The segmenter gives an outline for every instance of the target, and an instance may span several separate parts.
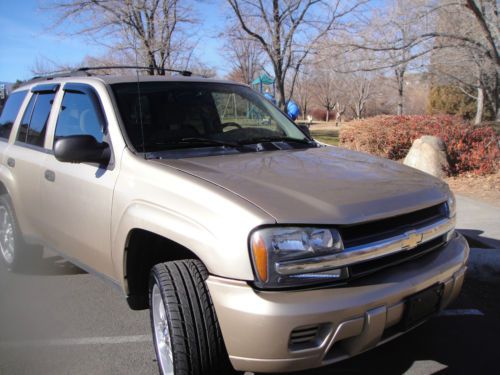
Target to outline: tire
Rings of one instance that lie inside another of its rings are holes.
[[[24,269],[28,266],[32,265],[42,257],[43,251],[41,247],[27,245],[24,240],[15,216],[10,197],[5,194],[0,196],[0,262],[10,271],[19,271]]]
[[[150,314],[153,338],[160,374],[190,375],[221,374],[233,373],[224,344],[215,312],[205,281],[208,276],[207,270],[199,260],[182,260],[158,264],[151,269],[149,287],[149,296]]]

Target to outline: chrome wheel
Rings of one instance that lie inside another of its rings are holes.
[[[14,228],[11,216],[8,211],[4,206],[0,206],[0,251],[6,263],[10,265],[13,264],[15,257],[15,243]]]
[[[154,284],[152,291],[152,309],[153,317],[154,337],[157,349],[159,364],[163,374],[168,375],[174,375],[173,360],[173,356],[170,335],[164,302],[159,288],[157,284]]]

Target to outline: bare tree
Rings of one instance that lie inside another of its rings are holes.
[[[316,75],[315,83],[315,96],[318,104],[326,111],[326,115],[325,119],[327,123],[330,118],[330,112],[334,110],[337,102],[336,97],[337,92],[336,91],[334,73],[330,71],[327,71],[320,75],[322,76]]]
[[[355,118],[359,119],[363,117],[366,109],[366,105],[368,101],[372,95],[372,79],[367,72],[360,71],[360,72],[353,73],[348,76],[348,80],[350,88],[347,91],[349,97],[350,107],[352,111]]]
[[[495,119],[500,122],[500,20],[498,2],[494,0],[463,0],[452,3],[444,3],[440,6],[433,9],[438,15],[439,21],[433,35],[436,39],[436,45],[440,48],[433,53],[431,70],[439,77],[438,82],[452,83],[462,90],[462,92],[476,101],[476,114],[474,122],[478,123],[482,121],[486,101],[493,110]]]
[[[232,69],[229,75],[230,79],[241,82],[249,85],[253,79],[263,70],[264,61],[263,60],[263,51],[261,45],[254,39],[250,37],[238,27],[231,27],[225,33],[228,37],[224,48],[228,59],[231,63]]]
[[[312,81],[312,70],[310,64],[305,64],[300,71],[297,77],[295,84],[295,94],[296,98],[302,113],[302,117],[305,121],[309,112],[311,101],[312,103],[314,89]]]
[[[352,43],[351,47],[371,50],[379,52],[381,56],[388,56],[386,64],[376,64],[372,69],[393,67],[399,94],[398,113],[403,113],[404,77],[409,68],[408,64],[426,56],[433,51],[442,50],[445,57],[448,51],[461,51],[463,60],[472,60],[475,65],[469,70],[468,85],[478,91],[474,96],[478,102],[477,121],[481,118],[482,100],[487,98],[494,110],[496,119],[500,121],[500,24],[498,0],[421,0],[415,1],[395,0],[396,12],[389,18],[389,22],[376,22],[376,32],[369,33],[371,38],[364,37],[362,42]],[[440,18],[448,21],[440,24],[435,20]],[[457,12],[462,15],[458,18],[452,16]],[[394,22],[394,18],[403,22]],[[415,66],[409,69],[415,70]]]
[[[150,67],[149,74],[164,75],[164,68],[169,68],[180,63],[181,58],[185,59],[189,57],[179,55],[191,50],[187,44],[189,37],[184,26],[193,24],[195,20],[190,9],[180,5],[180,0],[49,0],[44,9],[56,11],[58,15],[58,24],[72,22],[81,25],[77,33],[88,35],[100,40],[111,40],[113,44],[112,49],[132,51],[140,61]]]
[[[397,106],[397,115],[404,115],[405,83],[406,74],[409,70],[413,71],[424,63],[418,60],[424,58],[429,51],[427,39],[418,39],[423,35],[427,33],[432,21],[429,14],[426,0],[390,0],[387,5],[370,20],[367,28],[361,30],[363,42],[352,44],[356,49],[367,50],[377,54],[375,56],[371,55],[369,61],[373,64],[367,69],[362,68],[362,70],[381,70],[385,69],[392,70],[392,74],[395,80],[398,97]]]
[[[330,121],[330,112],[334,112],[335,121],[340,121],[346,110],[346,93],[348,89],[343,75],[335,71],[332,67],[335,64],[330,60],[322,60],[314,64],[314,72],[311,84],[313,85],[314,97],[316,104],[323,108],[326,112],[326,122]]]
[[[317,42],[339,25],[343,18],[350,14],[368,0],[345,1],[335,0],[327,2],[320,0],[273,0],[265,3],[261,0],[227,0],[242,30],[261,45],[267,56],[274,72],[278,94],[278,105],[284,109],[286,101],[285,86],[288,73],[293,70],[293,76],[290,81],[292,94],[299,69],[306,58],[315,47]],[[349,4],[343,8],[344,3]]]

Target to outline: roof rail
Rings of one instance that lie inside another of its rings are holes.
[[[82,67],[75,70],[75,72],[87,72],[93,70],[117,69],[129,69],[153,71],[172,72],[181,74],[183,76],[190,76],[193,74],[191,71],[175,69],[163,68],[159,68],[140,66],[117,65],[119,66],[108,66],[86,67]]]
[[[181,74],[183,76],[192,76],[192,71],[174,69],[164,68],[158,68],[139,66],[117,65],[115,66],[111,65],[108,66],[82,67],[71,70],[61,70],[40,74],[31,78],[30,81],[55,78],[60,77],[80,76],[83,75],[92,76],[91,71],[96,70],[119,69],[129,69],[153,71],[172,72]]]

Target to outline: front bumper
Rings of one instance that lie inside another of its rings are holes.
[[[459,293],[463,283],[469,248],[464,238],[457,234],[445,247],[417,259],[379,272],[359,280],[348,286],[314,290],[268,292],[256,291],[245,282],[210,276],[207,281],[230,359],[235,369],[242,371],[265,372],[284,372],[295,371],[327,365],[355,355],[372,348],[401,334],[397,328],[403,317],[406,298],[435,284],[443,284],[443,291],[440,308],[445,308]],[[298,330],[316,329],[316,337],[307,345],[295,345],[290,335]]]

